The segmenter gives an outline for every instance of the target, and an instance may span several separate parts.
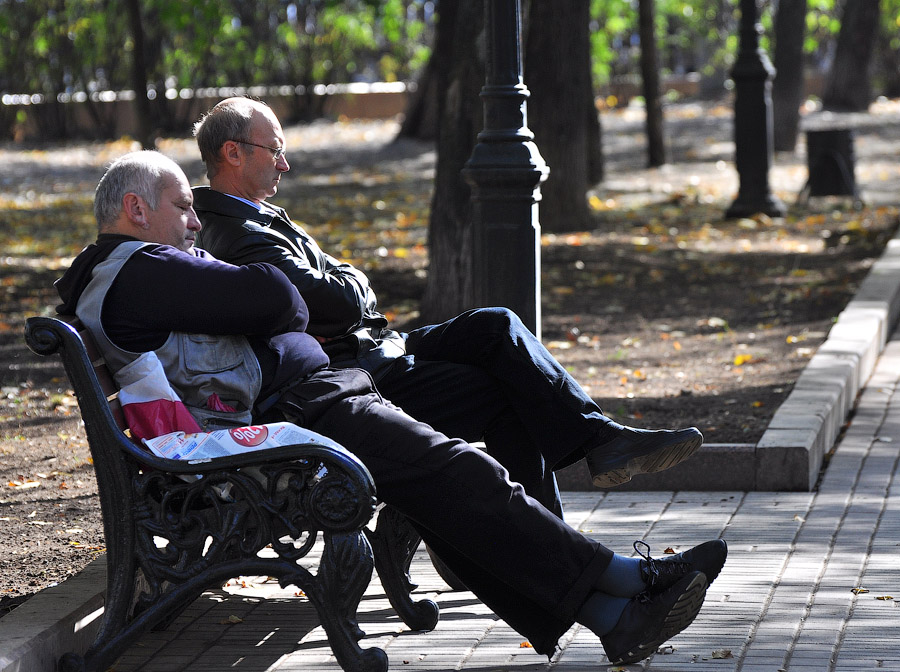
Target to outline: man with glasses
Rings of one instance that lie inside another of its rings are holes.
[[[194,206],[203,225],[196,243],[219,259],[239,265],[265,261],[281,269],[302,294],[310,313],[307,331],[321,341],[333,367],[362,368],[372,375],[379,391],[408,414],[447,435],[485,443],[486,451],[508,469],[512,479],[553,513],[563,515],[554,471],[585,457],[596,487],[612,487],[630,480],[633,475],[667,469],[692,455],[703,442],[698,429],[645,430],[622,426],[608,417],[511,311],[501,308],[474,309],[439,325],[429,325],[402,335],[390,329],[384,316],[376,310],[376,296],[363,272],[326,254],[302,228],[293,223],[285,211],[265,201],[276,194],[281,175],[291,168],[284,154],[285,137],[279,121],[267,104],[247,98],[228,98],[201,117],[194,130],[211,186],[194,188]]]

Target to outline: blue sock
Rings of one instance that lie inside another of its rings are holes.
[[[604,636],[614,628],[630,599],[623,597],[613,596],[598,591],[591,594],[576,614],[575,621],[587,627],[599,637]]]
[[[642,558],[635,558],[614,554],[610,564],[594,585],[598,590],[613,596],[631,598],[647,588],[641,569]]]

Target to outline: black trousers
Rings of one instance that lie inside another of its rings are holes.
[[[284,419],[326,435],[354,453],[372,473],[379,499],[407,516],[451,570],[490,608],[531,642],[537,652],[552,655],[559,637],[574,623],[574,615],[590,593],[595,580],[608,566],[613,552],[572,529],[555,514],[527,494],[496,459],[460,439],[452,439],[413,418],[380,396],[367,372],[356,369],[323,369],[304,379],[285,393],[274,409]]]
[[[399,358],[376,379],[377,390],[413,417],[427,423],[444,434],[471,442],[484,441],[487,451],[509,471],[512,480],[522,484],[526,492],[561,517],[563,511],[553,471],[582,459],[587,451],[615,437],[621,427],[612,421],[513,313],[505,308],[472,309],[440,324],[422,327],[407,334],[407,356]]]

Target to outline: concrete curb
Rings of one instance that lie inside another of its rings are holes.
[[[616,489],[627,491],[644,490],[648,491],[669,490],[810,491],[815,485],[826,454],[832,449],[860,391],[868,380],[900,314],[900,235],[899,231],[875,263],[855,296],[840,315],[825,340],[805,368],[788,397],[779,408],[757,444],[706,444],[687,462],[663,472],[645,475]],[[588,470],[583,461],[557,473],[560,489],[583,491],[592,489]]]
[[[106,556],[102,555],[94,560],[78,574],[53,587],[41,591],[0,620],[0,672],[50,672],[55,670],[59,657],[67,652],[84,653],[93,641],[99,629],[106,593]]]
[[[814,487],[826,453],[833,447],[840,431],[854,405],[857,395],[871,375],[900,313],[900,234],[888,243],[881,257],[873,266],[856,295],[841,314],[828,336],[802,373],[791,393],[776,413],[758,445],[754,490],[809,491]]]

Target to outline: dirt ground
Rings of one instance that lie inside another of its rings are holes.
[[[775,194],[790,207],[787,218],[723,219],[737,192],[730,109],[723,105],[693,103],[670,106],[666,112],[673,164],[657,170],[644,169],[643,112],[628,110],[603,114],[607,179],[590,198],[597,224],[590,230],[561,236],[544,235],[542,249],[543,341],[614,419],[641,427],[699,426],[710,443],[753,443],[757,439],[898,225],[900,175],[900,105],[886,101],[873,107],[874,117],[856,136],[857,178],[866,206],[858,210],[846,198],[796,202],[807,176],[803,142],[794,154],[778,155],[769,179]],[[51,313],[56,300],[52,283],[94,233],[90,210],[91,193],[107,162],[135,146],[124,142],[47,147],[0,146],[0,283],[4,295],[0,320],[0,536],[0,616],[34,593],[75,573],[105,549],[96,484],[76,402],[60,365],[31,354],[23,344],[22,329],[26,316]],[[426,221],[435,154],[429,145],[406,141],[391,144],[396,122],[323,123],[286,129],[292,170],[276,198],[333,253],[367,269],[380,296],[380,305],[400,328],[415,326],[426,270]],[[193,183],[203,181],[203,169],[192,140],[168,140],[159,147],[182,164]]]

